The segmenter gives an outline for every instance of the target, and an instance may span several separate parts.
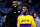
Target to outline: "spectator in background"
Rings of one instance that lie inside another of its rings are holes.
[[[2,18],[0,18],[1,20],[0,21],[3,20],[4,17],[5,20],[5,16],[6,17],[4,13],[2,13],[2,10],[4,9],[0,8],[0,13],[1,17],[4,16],[3,18]],[[5,21],[3,21],[2,27],[6,26],[5,25]],[[1,21],[1,23],[2,23],[2,22]]]
[[[2,10],[4,9],[0,9],[1,16],[5,16],[7,14],[2,13]]]
[[[2,27],[6,27],[5,24],[6,19],[6,15],[5,15],[3,20],[3,24]]]
[[[33,17],[34,12],[32,11],[30,11],[30,13]]]
[[[36,25],[36,27],[39,27],[40,20],[38,16],[38,14],[34,13],[34,18]]]
[[[18,1],[18,5],[17,9],[21,11],[22,14],[22,6],[24,4],[20,1]]]
[[[12,6],[13,9],[10,11],[9,12],[7,15],[6,20],[6,27],[16,27],[16,23],[18,15],[20,15],[21,11],[20,13],[20,10],[17,9],[18,3],[17,5],[18,2],[17,1],[13,1]]]

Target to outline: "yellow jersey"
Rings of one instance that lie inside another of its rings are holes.
[[[17,27],[36,27],[35,21],[34,20],[32,16],[30,15],[22,15],[20,16],[19,16],[17,20],[18,22],[17,23]]]

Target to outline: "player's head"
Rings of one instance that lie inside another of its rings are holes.
[[[29,8],[29,6],[27,5],[23,5],[22,12],[23,10],[23,14],[24,13],[28,12]]]
[[[13,1],[12,6],[17,7],[18,6],[18,2],[17,1]]]
[[[34,13],[34,18],[38,17],[38,14]]]

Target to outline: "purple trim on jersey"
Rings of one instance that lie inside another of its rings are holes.
[[[30,13],[24,14],[22,12],[22,15],[32,15]]]
[[[31,24],[20,24],[20,27],[31,27]]]
[[[24,14],[22,12],[22,15],[26,15],[24,16],[29,15],[33,17],[30,13]]]

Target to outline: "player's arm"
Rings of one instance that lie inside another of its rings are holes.
[[[36,27],[36,24],[33,18],[33,16],[31,20],[32,22],[32,27]]]
[[[18,17],[17,22],[17,27],[20,27],[20,17]]]

